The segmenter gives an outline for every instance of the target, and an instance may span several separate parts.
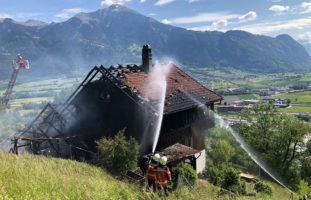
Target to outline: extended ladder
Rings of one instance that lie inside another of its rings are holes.
[[[13,72],[11,76],[11,78],[5,93],[3,98],[2,103],[6,106],[7,106],[11,96],[13,88],[15,84],[18,73],[20,69],[19,68],[15,68],[14,67]]]

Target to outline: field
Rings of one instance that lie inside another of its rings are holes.
[[[259,96],[255,94],[244,94],[242,95],[235,95],[241,100],[254,100],[259,99]]]
[[[135,200],[140,199],[164,199],[157,195],[145,191],[145,186],[124,181],[117,180],[103,170],[97,167],[75,161],[31,155],[26,154],[17,156],[17,155],[0,152],[0,200],[19,199],[46,199],[73,199],[90,199],[94,200],[99,199],[131,199]],[[168,199],[189,199],[200,200],[231,199],[227,196],[218,196],[219,188],[205,182],[197,186],[192,190],[184,188],[171,193]],[[268,196],[259,194],[255,197],[248,197],[238,196],[234,199],[241,200],[251,199],[262,200],[272,200],[289,199],[290,195],[288,191],[273,183],[267,183],[273,188],[273,196]]]
[[[306,73],[302,74],[296,73],[263,74],[252,74],[233,69],[228,69],[224,70],[205,68],[199,69],[191,69],[187,71],[191,74],[203,84],[210,88],[221,90],[229,88],[234,88],[238,87],[245,88],[250,94],[236,95],[228,96],[229,99],[249,100],[251,99],[255,100],[260,99],[260,96],[253,94],[252,90],[253,91],[271,88],[283,87],[304,86],[311,86],[311,73]],[[292,104],[290,107],[283,109],[279,109],[280,112],[289,113],[311,113],[311,91],[303,91],[305,92],[284,93],[272,96],[274,98],[290,99]]]
[[[278,109],[282,112],[295,113],[304,113],[308,112],[311,113],[311,91],[305,91],[303,92],[299,92],[287,93],[279,94],[272,97],[278,98],[289,99],[290,99],[291,102],[291,106],[287,108],[283,109]]]
[[[221,69],[203,68],[197,69],[190,69],[187,71],[197,79],[201,81],[202,83],[210,88],[217,89],[224,89],[230,87],[240,87],[252,89],[263,89],[271,87],[284,87],[292,85],[302,85],[311,83],[311,73],[290,73],[268,74],[256,74],[248,73],[234,69],[225,69],[219,70]]]
[[[311,91],[303,91],[305,92],[300,92],[286,93],[280,94],[273,97],[282,98],[290,99],[291,103],[294,104],[302,104],[306,105],[310,104],[311,106]]]
[[[7,139],[15,134],[26,125],[30,123],[45,105],[49,102],[64,102],[64,101],[78,85],[82,78],[75,78],[57,77],[59,78],[43,79],[39,79],[35,81],[17,82],[13,90],[12,97],[10,101],[7,109],[0,108],[0,144],[1,148],[8,150],[10,147],[10,140]],[[1,99],[6,89],[7,81],[2,81],[0,84],[0,89]]]
[[[37,112],[48,102],[52,102],[58,98],[65,98],[70,95],[70,93],[80,82],[83,78],[72,78],[61,77],[57,78],[45,79],[34,81],[30,81],[22,83],[18,81],[13,89],[12,97],[9,103],[9,109],[6,111],[13,111],[18,112],[22,114],[26,114],[30,112]],[[0,88],[3,88],[3,90],[0,90],[0,94],[4,94],[7,83],[3,81],[0,85]],[[66,93],[63,92],[66,91]]]

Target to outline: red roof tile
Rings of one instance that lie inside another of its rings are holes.
[[[166,79],[167,83],[167,87],[164,113],[166,114],[188,109],[199,105],[200,104],[206,104],[222,100],[222,97],[218,95],[214,92],[208,89],[195,80],[176,66],[172,64],[169,72]],[[159,93],[154,90],[148,90],[147,86],[148,80],[148,74],[139,70],[132,70],[131,71],[132,67],[126,66],[128,67],[113,68],[119,72],[119,74],[117,78],[125,85],[129,87],[130,89],[144,98],[155,99],[159,98]],[[112,68],[111,67],[110,71],[114,70]]]

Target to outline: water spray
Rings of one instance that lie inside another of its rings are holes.
[[[156,118],[154,122],[155,126],[153,130],[152,137],[153,144],[152,145],[152,153],[154,153],[158,142],[161,130],[162,123],[164,111],[167,85],[166,77],[169,72],[170,66],[170,62],[167,63],[169,64],[160,64],[156,62],[148,78],[145,91],[144,92],[144,96],[146,96],[151,99],[156,101],[155,108],[156,108],[156,112],[155,114]]]
[[[215,118],[220,121],[219,122],[221,127],[227,129],[231,135],[232,135],[235,140],[235,141],[239,143],[241,147],[254,162],[266,173],[275,181],[293,194],[295,193],[287,187],[283,182],[272,173],[270,169],[266,166],[262,160],[258,158],[258,157],[251,147],[232,129],[228,123],[226,123],[224,119],[213,111],[207,108],[207,106],[199,101],[189,94],[187,92],[187,96],[192,99],[192,100],[198,104],[198,108],[203,109],[205,115],[206,113],[211,117]]]
[[[262,160],[258,158],[252,148],[232,129],[228,123],[226,123],[224,119],[220,116],[215,113],[213,113],[215,118],[219,120],[220,124],[221,127],[227,129],[233,137],[240,145],[241,147],[254,162],[266,173],[275,181],[289,191],[292,192],[289,188],[272,173],[270,169],[266,166]]]
[[[157,119],[155,133],[154,140],[152,148],[152,153],[154,153],[158,142],[162,125],[164,109],[166,92],[167,85],[166,81],[164,81],[161,90],[160,103],[159,101],[158,110],[159,112],[157,113],[158,117]]]

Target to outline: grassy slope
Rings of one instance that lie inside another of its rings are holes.
[[[139,199],[140,196],[135,187],[117,180],[110,176],[100,169],[86,164],[73,161],[29,155],[16,156],[12,154],[0,153],[0,199],[56,199]]]
[[[128,183],[117,180],[99,168],[83,163],[67,160],[30,155],[22,155],[18,156],[0,152],[0,200],[7,199],[59,199],[159,199],[159,197],[143,191],[138,185]],[[207,200],[218,199],[230,199],[227,195],[217,199],[218,188],[210,184],[201,184],[195,188],[194,192],[184,188],[174,192],[170,195],[169,199],[203,199]],[[285,190],[272,183],[268,183],[272,186],[274,195],[271,197],[260,194],[256,197],[243,197],[235,198],[242,200],[251,199],[264,200],[273,199],[277,200],[282,199],[289,199],[290,194]]]

